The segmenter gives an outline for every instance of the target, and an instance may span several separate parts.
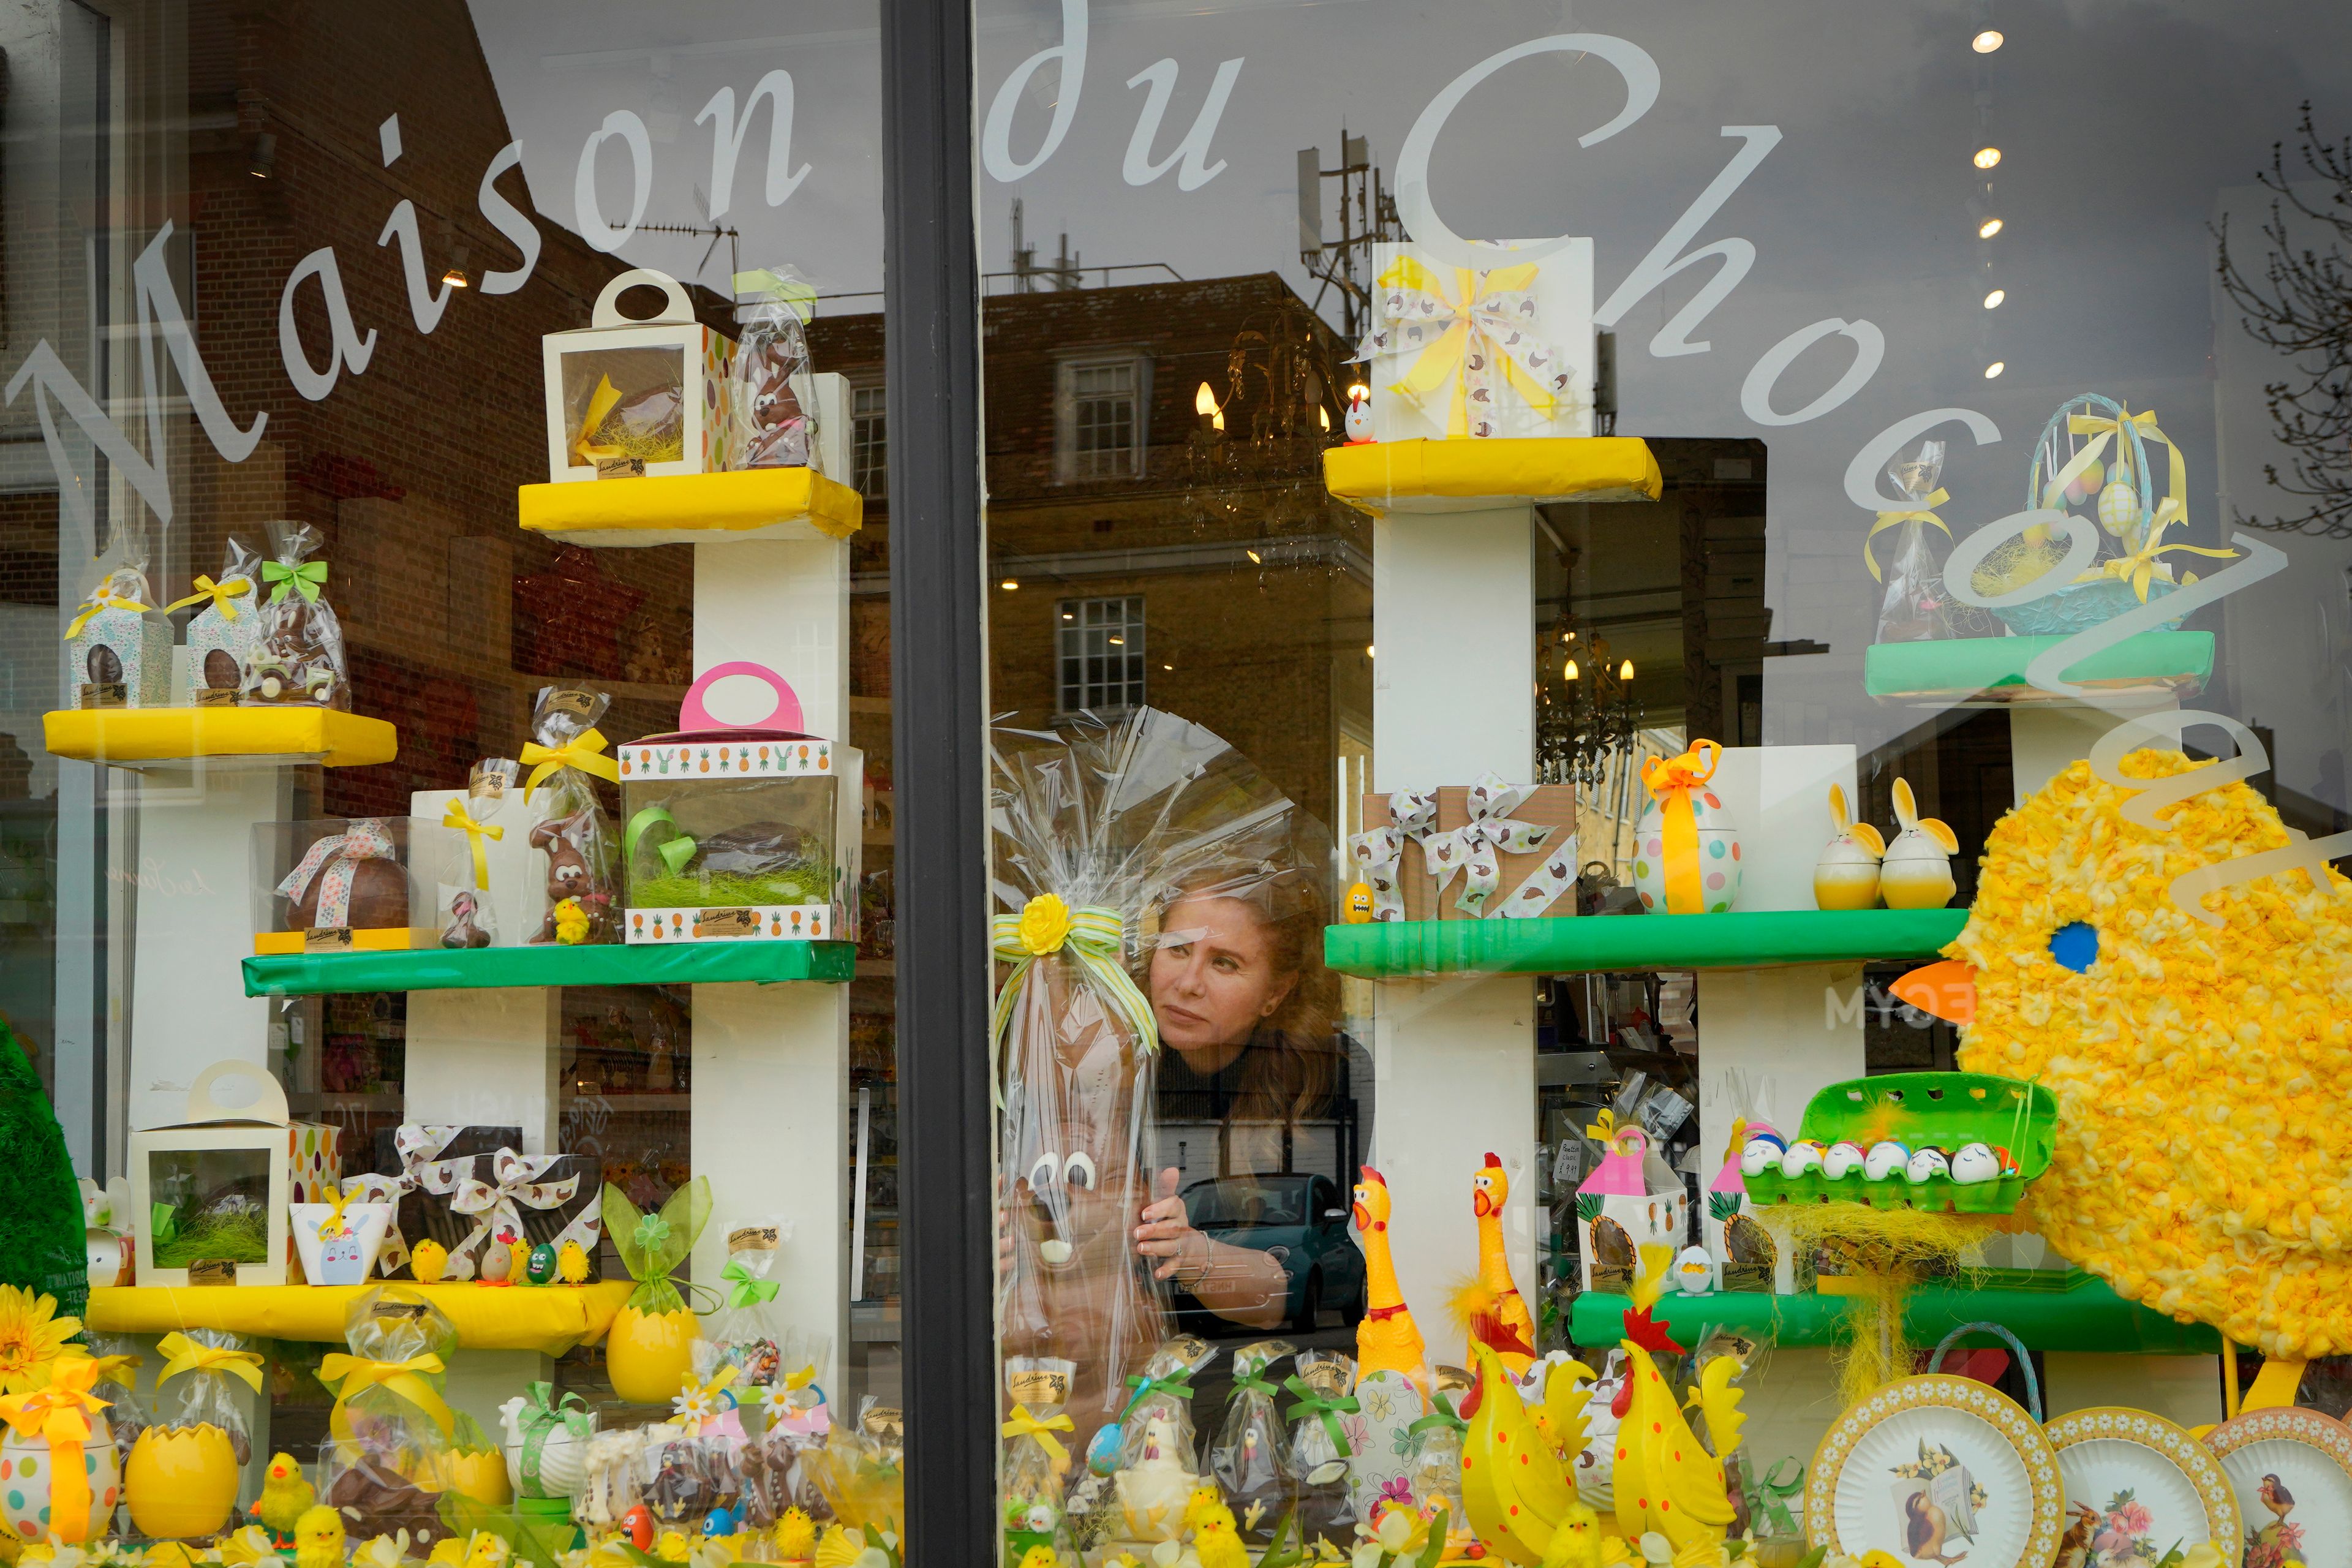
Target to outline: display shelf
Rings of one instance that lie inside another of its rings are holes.
[[[771,468],[704,474],[525,485],[518,489],[520,527],[562,542],[596,547],[639,547],[673,543],[715,543],[766,539],[847,538],[862,525],[862,499],[857,491],[804,468]]]
[[[1340,446],[1324,451],[1325,479],[1330,494],[1367,512],[1443,512],[1488,509],[1517,503],[1656,500],[1663,490],[1663,473],[1644,440],[1630,437],[1436,440],[1418,439]]]
[[[84,1316],[88,1328],[100,1332],[156,1334],[202,1328],[266,1338],[343,1344],[346,1338],[346,1314],[353,1300],[374,1286],[171,1287],[93,1288]],[[493,1287],[475,1283],[421,1285],[401,1280],[401,1288],[420,1291],[450,1317],[465,1350],[541,1350],[554,1355],[602,1338],[635,1285],[623,1279],[579,1286]]]
[[[247,957],[243,961],[246,994],[254,997],[467,988],[793,982],[844,983],[853,976],[855,943],[772,941],[688,943],[666,946],[608,944],[521,946],[462,951],[441,949]]]
[[[320,763],[329,766],[361,766],[391,762],[398,752],[396,727],[385,721],[320,708],[289,706],[68,710],[47,712],[43,721],[45,748],[53,755],[135,769],[202,762],[215,767],[265,768]]]
[[[1755,968],[1875,959],[1930,958],[1958,935],[1969,918],[1967,910],[1940,909],[1924,910],[1787,911],[1373,922],[1328,926],[1326,931],[1326,963],[1342,973],[1374,979],[1487,973]]]
[[[1988,708],[2071,700],[2027,684],[2024,673],[2032,660],[2068,639],[2056,636],[2021,636],[1874,644],[1864,654],[1865,689],[1870,696],[1889,703]],[[2105,698],[2145,698],[2154,700],[2191,696],[2205,688],[2212,670],[2214,637],[2211,632],[2169,630],[2139,633],[2074,662],[2060,674],[2068,683],[2094,689]]]
[[[2105,1282],[2091,1278],[2069,1291],[1922,1287],[1910,1297],[1906,1312],[1906,1335],[1912,1344],[1933,1345],[1959,1325],[1985,1321],[2000,1322],[2034,1351],[2218,1356],[2221,1338],[2209,1325],[2184,1322],[2118,1298]],[[1692,1346],[1707,1328],[1717,1327],[1764,1336],[1788,1346],[1829,1346],[1842,1342],[1847,1314],[1858,1298],[1839,1295],[1718,1293],[1693,1296],[1670,1292],[1653,1311],[1684,1346]],[[1631,1302],[1624,1297],[1589,1291],[1575,1299],[1570,1336],[1582,1346],[1611,1345],[1622,1336],[1622,1315]]]

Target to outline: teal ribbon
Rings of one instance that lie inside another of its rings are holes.
[[[721,1279],[730,1286],[724,1302],[729,1309],[741,1309],[773,1300],[779,1292],[778,1282],[753,1277],[740,1262],[730,1260],[722,1269]]]
[[[298,592],[306,603],[316,604],[328,576],[328,563],[322,561],[313,561],[289,566],[281,562],[272,561],[262,563],[262,575],[265,584],[275,584],[268,601],[272,604],[282,603],[290,588]]]
[[[1122,1425],[1145,1397],[1155,1394],[1164,1394],[1176,1399],[1189,1401],[1193,1397],[1193,1391],[1189,1383],[1190,1369],[1184,1369],[1159,1377],[1129,1373],[1124,1381],[1134,1391],[1118,1416],[1118,1422]]]
[[[567,1392],[558,1399],[551,1399],[554,1390],[548,1382],[534,1382],[526,1388],[526,1407],[520,1415],[524,1441],[518,1467],[526,1489],[540,1489],[541,1451],[547,1440],[559,1426],[583,1443],[593,1433],[593,1420],[578,1392]]]
[[[1333,1444],[1338,1457],[1344,1459],[1352,1457],[1352,1449],[1346,1437],[1339,1418],[1339,1415],[1359,1413],[1360,1405],[1353,1396],[1325,1397],[1296,1374],[1285,1380],[1283,1386],[1299,1400],[1285,1411],[1285,1420],[1297,1421],[1312,1416],[1319,1420]]]
[[[1446,1394],[1440,1393],[1433,1396],[1433,1411],[1410,1424],[1406,1429],[1408,1435],[1415,1435],[1447,1426],[1456,1432],[1466,1433],[1468,1423],[1457,1415]]]

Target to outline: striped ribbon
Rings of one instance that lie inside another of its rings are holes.
[[[1019,915],[997,915],[991,923],[994,956],[1013,965],[995,996],[991,1020],[992,1091],[996,1105],[1002,1105],[999,1063],[1003,1043],[1014,1007],[1035,959],[1066,948],[1107,994],[1110,1006],[1134,1028],[1141,1053],[1154,1054],[1159,1047],[1156,1021],[1149,1002],[1124,969],[1123,920],[1117,910],[1097,905],[1072,910],[1058,896],[1047,892],[1031,900]]]

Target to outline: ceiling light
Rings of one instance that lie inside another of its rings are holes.
[[[273,132],[264,131],[257,134],[254,142],[248,163],[248,174],[257,179],[268,179],[273,176],[277,140]]]
[[[1988,366],[1984,373],[1984,378],[1988,380],[1997,378],[2002,374],[2005,370],[2005,362],[1996,361]]]
[[[2003,221],[1997,217],[1987,219],[1979,226],[1978,233],[1979,239],[1988,239],[1999,234],[2003,226]]]
[[[1064,610],[1061,615],[1061,618],[1065,621],[1070,621],[1075,619],[1074,612]]]
[[[1370,390],[1367,384],[1360,382],[1350,385],[1348,389],[1348,395],[1351,402],[1368,398]]]
[[[1972,50],[1980,54],[1989,54],[1999,49],[2004,42],[2004,35],[1998,30],[1985,29],[1975,36],[1971,42]]]
[[[1163,663],[1162,667],[1164,671],[1172,671],[1173,666],[1170,664]]]
[[[1019,584],[1016,578],[1008,577],[1001,580],[1000,586],[1003,591],[1014,591],[1018,589]]]
[[[1989,310],[1999,308],[2005,300],[2005,289],[1996,289],[1985,295],[1983,301],[1983,308]]]
[[[1979,170],[1989,170],[1998,165],[2001,158],[2000,151],[1997,147],[1986,146],[1974,153],[1972,162]]]
[[[456,289],[465,289],[469,287],[468,279],[462,268],[452,267],[445,272],[441,281],[446,288]]]
[[[1253,564],[1263,564],[1262,558],[1255,549],[1245,549],[1245,554]]]

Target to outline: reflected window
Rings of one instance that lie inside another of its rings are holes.
[[[1140,410],[1147,366],[1139,357],[1066,361],[1059,367],[1056,454],[1057,478],[1063,481],[1137,477],[1141,473],[1141,458],[1147,437]]]
[[[1058,707],[1064,713],[1085,710],[1108,712],[1142,705],[1146,700],[1145,669],[1146,638],[1143,595],[1070,600],[1061,602],[1057,625]]]
[[[854,388],[852,416],[852,484],[866,500],[880,501],[887,500],[887,440],[886,413],[886,388],[877,384]]]

